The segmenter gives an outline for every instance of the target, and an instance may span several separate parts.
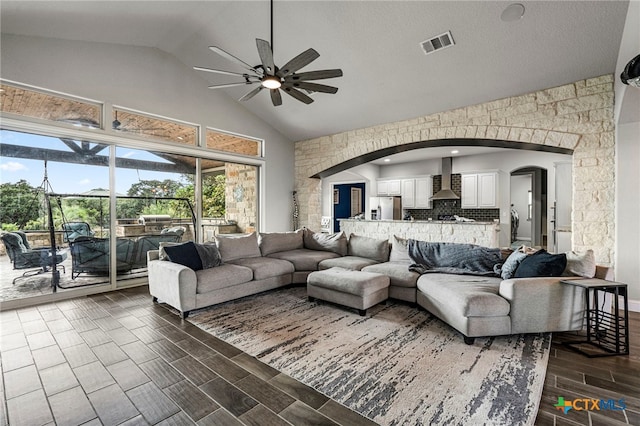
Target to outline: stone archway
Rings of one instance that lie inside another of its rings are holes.
[[[523,143],[573,150],[573,190],[572,245],[574,250],[593,249],[599,264],[612,265],[615,239],[614,207],[615,163],[613,104],[613,75],[606,75],[540,91],[430,115],[298,142],[295,149],[295,187],[300,201],[300,225],[319,230],[321,214],[321,180],[314,177],[344,162],[387,148],[427,141],[461,139],[479,139],[503,141],[515,147]]]

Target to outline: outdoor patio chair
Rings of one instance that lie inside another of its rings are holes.
[[[176,234],[180,237],[177,242],[180,242],[182,237],[186,231],[186,228],[183,226],[173,226],[175,227],[171,227],[162,229],[161,234]]]
[[[135,242],[133,253],[131,257],[131,269],[146,268],[147,266],[147,252],[150,250],[158,250],[161,242],[166,242],[179,243],[181,240],[182,234],[174,232],[168,232],[155,235],[147,235],[138,237]]]
[[[109,238],[98,238],[92,237],[80,236],[70,243],[70,248],[72,259],[72,279],[77,278],[81,273],[85,273],[95,275],[108,275],[110,269],[109,242]],[[116,269],[118,274],[131,271],[130,259],[133,253],[134,241],[127,238],[117,238],[116,243]]]
[[[63,237],[63,242],[73,242],[77,238],[81,236],[92,237],[96,234],[92,231],[89,224],[87,222],[76,221],[72,222],[62,223]]]
[[[6,250],[14,269],[20,270],[23,269],[30,269],[26,271],[20,276],[13,279],[12,284],[15,285],[16,280],[48,272],[52,262],[51,251],[50,247],[44,248],[32,249],[29,244],[25,233],[20,231],[4,233],[0,236],[5,246]],[[67,251],[55,250],[56,259],[56,263],[60,265],[66,274],[65,266],[60,264],[67,258]]]

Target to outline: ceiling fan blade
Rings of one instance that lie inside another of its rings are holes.
[[[275,67],[274,63],[272,50],[270,45],[267,41],[260,39],[256,39],[256,43],[259,55],[264,69],[266,74],[271,75],[275,75]]]
[[[244,77],[246,76],[260,78],[258,75],[251,75],[234,72],[213,69],[195,66],[192,68],[195,70],[213,73],[226,75],[230,75]]]
[[[306,104],[310,104],[314,101],[312,98],[292,87],[285,87],[283,86],[282,90],[283,90],[288,94],[298,100]]]
[[[264,88],[262,85],[261,85],[249,92],[239,99],[239,101],[245,101],[252,98]]]
[[[231,87],[254,84],[258,82],[248,82],[244,81],[246,82],[229,83],[225,84],[215,85],[208,86],[209,89],[214,89]]]
[[[310,91],[318,92],[335,94],[338,90],[338,88],[331,86],[301,81],[299,82],[286,82],[282,85],[286,87],[291,87],[309,90]]]
[[[318,52],[311,48],[310,48],[292,59],[282,67],[280,69],[276,74],[279,77],[284,77],[296,72],[298,70],[309,64],[320,56]]]
[[[301,73],[290,75],[285,78],[285,82],[294,81],[311,80],[315,80],[333,78],[340,77],[344,75],[341,69],[330,69],[328,70],[323,70],[313,71]]]
[[[221,56],[224,57],[230,61],[235,63],[246,69],[251,71],[257,74],[261,74],[255,68],[243,61],[220,48],[216,46],[210,46],[209,49]]]
[[[270,92],[272,102],[274,106],[278,106],[282,105],[282,98],[279,90],[277,89],[271,89]]]

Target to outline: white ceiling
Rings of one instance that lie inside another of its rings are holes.
[[[277,1],[274,6],[274,54],[276,65],[281,65],[311,46],[322,56],[300,72],[341,67],[345,77],[318,82],[339,87],[337,95],[314,93],[315,103],[307,106],[283,94],[283,106],[273,107],[267,93],[261,93],[243,105],[292,140],[296,141],[429,114],[551,87],[614,72],[628,4],[624,1],[520,1],[526,8],[524,18],[513,22],[502,22],[499,15],[512,2],[494,1]],[[190,68],[195,65],[237,71],[242,70],[209,50],[208,45],[216,45],[253,65],[259,63],[255,38],[269,39],[269,1],[44,1],[4,1],[0,3],[1,28],[3,33],[154,47],[172,54]],[[420,42],[449,30],[452,34],[455,46],[427,56],[421,51]],[[207,85],[238,81],[231,77],[192,71],[202,78],[203,90]],[[221,89],[236,100],[250,90],[247,86]]]

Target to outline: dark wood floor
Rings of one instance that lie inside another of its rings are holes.
[[[2,406],[0,410],[0,425],[139,425],[151,424],[172,425],[286,425],[370,425],[374,423],[183,320],[164,307],[152,304],[146,286],[132,289],[0,313],[1,329],[0,349]],[[555,334],[537,425],[571,425],[640,424],[640,331],[640,314],[632,313],[631,356],[590,359],[565,349],[560,342],[576,337],[571,334]],[[570,398],[625,399],[626,411],[570,411],[566,416],[554,408],[559,396]]]
[[[627,424],[640,425],[640,313],[630,311],[630,355],[595,358],[590,358],[572,351],[561,343],[583,339],[575,333],[554,333],[545,382],[536,424],[541,425],[622,425]],[[553,406],[558,403],[558,397],[563,397],[566,401],[585,398],[603,400],[624,400],[627,410],[586,410],[580,411],[570,410],[566,415]]]

